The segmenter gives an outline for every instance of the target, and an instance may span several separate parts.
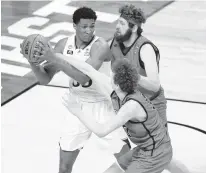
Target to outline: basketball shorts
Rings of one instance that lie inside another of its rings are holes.
[[[129,151],[125,154],[119,158],[117,158],[117,163],[122,170],[126,172],[124,173],[137,173],[135,172],[142,173],[160,173],[167,167],[171,160],[173,155],[172,148],[170,142],[168,143],[163,144],[153,151],[153,153],[151,156],[151,151],[143,151],[137,147],[136,147]]]
[[[85,144],[90,137],[92,133],[83,123],[81,123],[79,119],[73,115],[68,110],[68,114],[64,117],[67,119],[65,119],[66,125],[64,125],[64,129],[62,130],[60,139],[59,144],[62,150],[67,151],[73,151],[77,149],[81,149]],[[102,123],[106,121],[112,117],[110,116],[115,116],[115,113],[112,106],[111,102],[107,101],[91,102],[81,101],[84,114],[92,114],[98,123]],[[109,134],[103,138],[100,138],[101,142],[100,143],[112,148],[119,148],[116,146],[120,145],[120,150],[124,143],[123,144],[122,140],[127,138],[127,136],[123,128],[120,128]],[[114,145],[115,143],[116,147],[110,145]],[[117,152],[119,151],[115,151],[113,152]]]

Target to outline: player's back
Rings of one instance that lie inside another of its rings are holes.
[[[99,101],[106,100],[106,98],[99,90],[96,84],[91,81],[91,80],[85,84],[83,86],[76,81],[70,78],[69,79],[69,84],[70,92],[72,92],[79,96],[80,99],[84,101],[90,102],[94,102]],[[67,41],[64,49],[63,54],[67,56],[68,55],[73,55],[80,59],[80,60],[85,61],[90,57],[90,53],[92,46],[99,38],[100,37],[94,36],[94,38],[92,40],[85,48],[81,49],[76,48],[75,43],[75,34],[70,37],[69,37]],[[110,74],[111,69],[110,64],[112,63],[108,62],[103,62],[103,63],[99,70],[100,72],[106,74],[108,77]]]

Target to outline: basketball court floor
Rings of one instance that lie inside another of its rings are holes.
[[[145,35],[155,42],[160,49],[161,53],[160,75],[162,84],[165,89],[168,100],[168,111],[169,131],[171,138],[174,151],[174,158],[180,161],[188,168],[191,173],[206,173],[206,89],[206,40],[204,40],[206,24],[205,18],[206,14],[206,2],[182,2],[176,1],[165,6],[160,10],[156,10],[149,18],[145,27]],[[31,173],[57,173],[59,160],[59,146],[58,144],[59,136],[63,129],[68,128],[66,124],[74,118],[61,103],[61,98],[67,89],[67,77],[61,73],[57,74],[48,86],[41,86],[36,83],[31,74],[22,75],[20,78],[9,75],[9,79],[5,78],[6,74],[3,73],[2,93],[5,97],[1,109],[1,140],[1,157],[2,173],[14,173],[12,172]],[[110,165],[114,162],[114,158],[109,152],[105,150],[104,145],[97,137],[93,135],[84,148],[78,157],[73,169],[73,173],[87,172],[94,173],[101,173]],[[105,15],[110,15],[110,23],[103,17],[98,22],[98,31],[100,34],[106,31],[112,35],[113,19],[115,22],[117,16],[118,6],[111,2],[99,4],[94,2],[87,2],[91,7]],[[29,15],[36,13],[43,18],[51,17],[54,21],[56,16],[61,12],[56,8],[55,15],[50,13],[46,8],[51,8],[54,4],[46,2],[41,2],[39,6],[33,7],[33,13]],[[140,3],[148,12],[157,9],[157,4],[150,4],[146,1]],[[67,1],[61,1],[66,3],[65,9],[59,7],[62,11],[75,6],[80,6],[79,1],[72,4]],[[5,60],[7,56],[2,56],[2,65],[11,61]],[[32,32],[31,27],[26,31],[35,33],[39,28],[37,26]],[[17,62],[19,66],[30,68],[21,62]],[[3,34],[3,39],[7,36],[12,37],[11,33]],[[19,87],[18,92],[14,89],[16,84],[24,87]],[[55,35],[57,41],[61,36]],[[13,95],[5,96],[12,91]],[[105,35],[105,38],[110,39],[109,35]],[[58,35],[66,35],[69,33],[62,33]],[[23,39],[23,36],[18,36],[18,39]],[[28,86],[33,86],[26,90]],[[114,149],[119,150],[118,146]],[[108,26],[103,28],[104,24]],[[70,26],[65,22],[66,26]]]

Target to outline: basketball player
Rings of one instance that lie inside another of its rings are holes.
[[[166,101],[163,88],[161,86],[158,71],[159,73],[159,64],[160,54],[158,49],[152,42],[142,35],[142,24],[146,22],[145,16],[143,12],[140,8],[137,8],[133,5],[124,5],[119,9],[120,15],[116,27],[116,31],[114,37],[111,42],[110,47],[114,57],[112,60],[112,65],[116,60],[125,58],[131,61],[131,63],[135,65],[137,70],[140,75],[140,78],[138,84],[138,88],[143,94],[149,98],[158,110],[164,124],[167,125],[166,110]]]
[[[56,44],[55,49],[55,53],[60,53],[66,56],[69,55],[74,55],[80,57],[81,61],[85,61],[89,64],[95,69],[109,76],[110,70],[110,62],[112,55],[107,42],[103,39],[98,37],[94,35],[95,27],[95,22],[97,18],[96,14],[91,8],[83,7],[76,10],[73,15],[73,23],[76,33],[69,38],[65,38],[61,40]],[[98,91],[95,85],[89,77],[70,65],[66,64],[61,60],[53,62],[50,61],[50,57],[47,57],[48,62],[42,66],[41,65],[37,66],[31,63],[30,64],[33,71],[40,83],[41,84],[48,84],[56,73],[61,70],[62,71],[69,76],[69,92],[74,95],[78,95],[83,103],[83,107],[84,111],[90,114],[95,116],[98,121],[102,121],[107,116],[113,115],[113,109],[110,102],[105,98],[105,96]],[[59,173],[71,173],[73,165],[78,155],[80,150],[84,145],[86,141],[90,136],[92,132],[88,129],[79,121],[74,121],[76,122],[71,122],[73,126],[71,130],[61,136],[59,144],[60,144],[60,160]],[[124,131],[123,131],[121,139],[125,138],[127,139],[126,135]]]
[[[66,58],[61,54],[57,53],[54,55],[50,48],[46,48],[45,46],[41,48],[43,50],[41,53],[43,57],[46,56],[51,58],[58,59],[58,61],[61,59],[72,65],[90,77],[100,90],[105,95],[108,100],[111,100],[110,95],[109,96],[111,89],[110,82],[110,78],[102,73],[99,72],[94,69],[93,67],[86,63],[79,60],[78,57],[72,56],[71,55]],[[189,171],[184,164],[183,165],[180,161],[173,159],[172,159],[171,163],[164,168],[168,170],[172,173],[189,173]],[[119,107],[122,105],[121,103],[113,101],[112,103],[114,108]],[[113,169],[117,169],[115,164],[110,167],[109,171],[111,171],[111,173],[115,173]],[[126,77],[127,80],[128,78],[128,77],[124,75],[121,75],[122,81],[123,84]],[[162,121],[162,120],[160,116],[159,118],[161,119],[160,121],[162,124],[163,128],[167,129]],[[128,81],[128,86],[134,83],[129,82]],[[137,82],[138,81],[139,81],[140,76],[139,74]],[[119,101],[120,100],[116,98],[118,97],[113,97],[115,98]],[[120,61],[123,61],[127,59],[123,59]],[[119,61],[118,59],[114,64]],[[121,65],[119,62],[116,66],[120,64]],[[116,113],[118,110],[119,109],[116,109]],[[71,95],[70,98],[71,99],[72,99]],[[75,105],[73,105],[74,107],[75,109]],[[159,112],[158,110],[158,114],[159,116]],[[121,157],[121,153],[120,151],[120,155]],[[66,105],[67,107],[69,106],[67,105]],[[119,158],[116,159],[119,160]]]
[[[142,30],[140,25],[145,22],[145,18],[143,13],[140,9],[136,9],[134,6],[130,5],[120,8],[121,15],[118,21],[117,27],[117,31],[111,45],[111,49],[113,52],[115,58],[112,61],[112,65],[117,59],[127,58],[132,61],[133,65],[135,63],[137,69],[139,74],[140,74],[140,78],[138,83],[138,87],[141,92],[145,95],[150,98],[150,99],[157,109],[162,119],[165,126],[167,126],[166,121],[167,123],[166,114],[166,101],[162,87],[160,87],[159,80],[158,72],[159,64],[159,52],[156,46],[151,42],[141,35]],[[188,171],[182,171],[175,167],[176,162],[175,164],[170,164],[169,170],[174,169],[177,170],[173,172],[190,172]],[[128,16],[127,20],[123,18],[123,13],[128,14],[127,11],[133,12],[132,15]],[[85,74],[91,77],[92,73],[88,75],[85,70]],[[99,79],[105,80],[102,75]],[[106,88],[99,86],[103,91]],[[124,31],[124,30],[128,30],[127,31],[124,35]],[[81,67],[77,69],[79,69],[82,71]],[[144,56],[144,62],[142,59]],[[67,60],[71,60],[69,57]],[[75,65],[81,65],[79,63]],[[124,46],[125,44],[128,48]],[[121,36],[122,31],[123,35]],[[119,42],[116,41],[119,40]],[[79,66],[74,66],[77,67]]]
[[[111,119],[102,124],[98,123],[92,116],[83,111],[79,111],[82,107],[80,101],[72,95],[68,95],[64,98],[65,102],[64,101],[65,106],[85,124],[90,130],[100,137],[107,135],[119,127],[123,126],[128,136],[133,143],[137,145],[137,146],[119,158],[116,163],[111,166],[105,173],[121,173],[119,172],[132,173],[140,172],[143,173],[161,173],[165,169],[172,159],[172,148],[168,132],[163,123],[156,108],[153,105],[148,98],[143,95],[139,90],[137,86],[139,81],[139,76],[135,66],[133,67],[128,60],[125,59],[116,61],[113,65],[112,85],[109,84],[102,81],[103,77],[104,76],[93,70],[93,73],[88,73],[95,82],[101,83],[102,87],[107,95],[111,94],[114,109],[117,111],[117,115],[111,117]]]
[[[138,83],[138,87],[139,91],[143,93],[147,97],[148,97],[158,111],[164,125],[167,129],[167,115],[166,117],[167,102],[164,94],[164,90],[160,84],[159,73],[159,67],[160,53],[156,45],[148,39],[142,35],[143,30],[141,25],[147,21],[143,12],[140,8],[136,8],[134,5],[130,4],[131,5],[126,5],[122,6],[119,10],[120,16],[117,23],[116,27],[116,31],[114,37],[110,43],[110,48],[113,54],[112,65],[116,60],[127,58],[131,63],[135,65],[137,70],[140,75],[140,78]],[[173,158],[167,169],[172,172],[177,173],[188,173],[189,171],[186,166]]]

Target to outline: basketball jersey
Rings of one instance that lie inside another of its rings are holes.
[[[93,81],[91,80],[85,84],[83,86],[73,79],[69,78],[69,86],[70,92],[72,92],[79,96],[80,100],[84,101],[93,102],[99,101],[106,100],[105,96],[100,92],[95,83],[91,82]],[[81,49],[77,49],[75,43],[75,34],[70,37],[69,37],[67,41],[64,49],[63,54],[67,56],[68,55],[73,55],[80,59],[80,60],[85,61],[90,57],[90,53],[92,45],[100,38],[96,36],[94,36],[94,38],[92,40],[85,48]],[[111,67],[110,62],[103,62],[103,63],[99,70],[100,72],[105,74],[108,76],[110,75]]]
[[[111,51],[112,49],[113,56],[115,56],[115,60],[126,58],[127,59],[136,67],[138,73],[141,75],[146,77],[147,76],[146,73],[144,63],[141,59],[140,54],[140,50],[142,46],[146,44],[150,44],[153,48],[155,52],[156,56],[157,65],[159,70],[159,64],[160,56],[158,48],[149,40],[143,36],[139,36],[134,42],[132,46],[131,46],[126,54],[121,50],[121,46],[124,46],[120,43],[118,43],[114,38],[110,46]],[[144,88],[139,85],[138,86],[138,90],[151,100],[153,104],[157,109],[159,113],[160,116],[164,122],[165,126],[167,122],[166,111],[166,104],[167,102],[164,94],[164,90],[161,86],[158,92],[154,92],[145,88]]]
[[[161,145],[170,142],[170,138],[167,132],[167,130],[162,122],[162,120],[159,115],[157,110],[156,109],[147,97],[144,96],[141,92],[137,91],[136,92],[132,94],[126,95],[122,102],[114,91],[111,95],[112,102],[115,110],[116,111],[118,111],[121,107],[123,105],[128,101],[131,100],[137,101],[144,109],[147,115],[146,120],[142,122],[135,121],[135,122],[130,120],[123,126],[131,141],[135,144],[139,146],[141,150],[146,151],[151,151],[151,153],[157,148]]]
[[[110,46],[110,47],[112,51],[114,57],[115,55],[115,60],[126,58],[126,59],[130,60],[133,65],[135,65],[136,68],[138,73],[141,75],[147,77],[145,69],[144,64],[140,57],[140,51],[141,47],[145,44],[150,44],[153,48],[155,52],[158,66],[159,69],[159,59],[160,57],[158,48],[150,41],[146,38],[143,36],[139,36],[135,41],[128,51],[127,53],[123,53],[121,49],[122,43],[118,43],[114,38]],[[155,92],[151,91],[141,87],[142,86],[138,86],[138,89],[145,95],[149,98],[151,98],[155,96],[156,94]]]

